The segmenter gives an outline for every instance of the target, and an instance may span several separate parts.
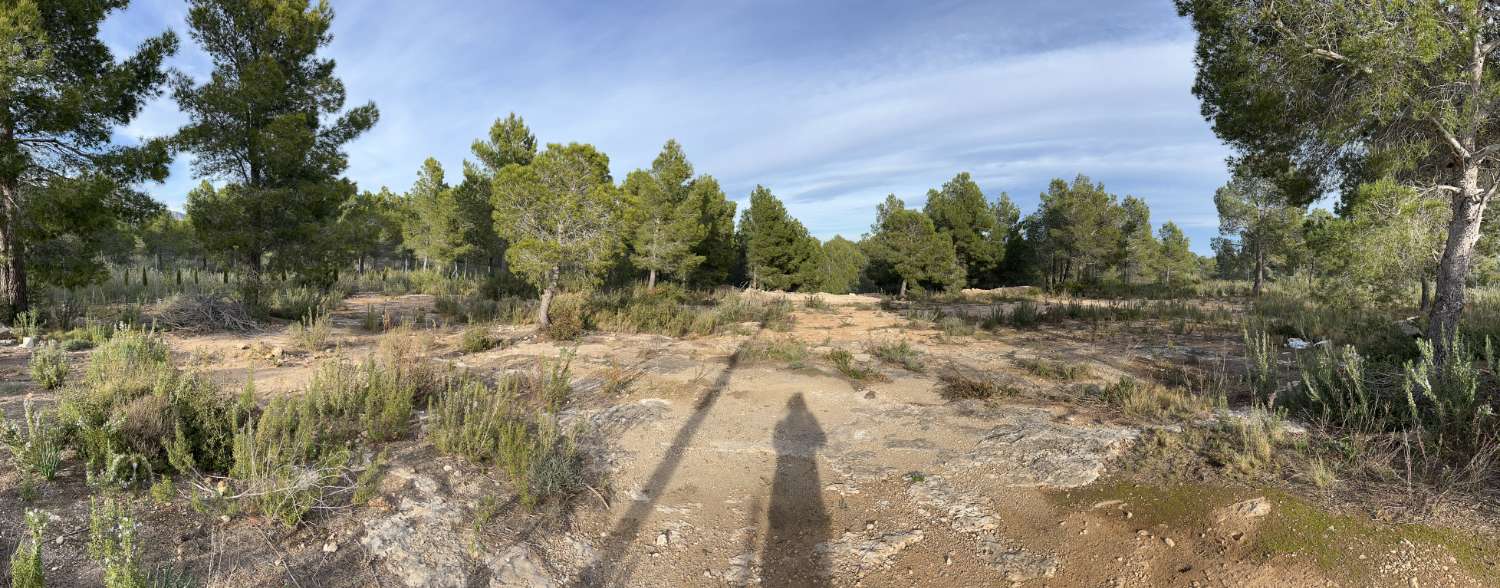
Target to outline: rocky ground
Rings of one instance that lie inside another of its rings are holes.
[[[147,560],[180,566],[208,585],[389,586],[1478,586],[1494,579],[1495,552],[1441,540],[1414,541],[1355,514],[1336,516],[1278,489],[1213,482],[1167,486],[1140,483],[1131,476],[1130,451],[1154,425],[1128,422],[1097,403],[1046,401],[1058,390],[1135,375],[1146,379],[1161,364],[1224,356],[1236,340],[1233,333],[1109,333],[1061,327],[952,336],[884,310],[871,297],[826,297],[827,309],[798,308],[794,328],[679,340],[655,335],[594,334],[569,344],[538,340],[526,328],[494,327],[506,346],[473,355],[456,352],[458,328],[426,328],[433,359],[481,374],[521,369],[572,347],[575,400],[565,419],[588,424],[588,448],[609,481],[566,506],[526,512],[493,473],[436,452],[418,437],[391,447],[389,468],[370,506],[324,513],[291,533],[254,518],[208,519],[182,504],[139,499]],[[369,354],[376,337],[359,330],[357,317],[375,305],[419,313],[431,306],[429,298],[360,296],[348,300],[335,318],[338,349],[299,354],[282,331],[169,337],[185,362],[233,387],[253,376],[262,395],[293,393],[322,356]],[[87,532],[87,488],[76,463],[33,504],[55,516],[45,560],[57,585],[94,585],[100,571],[83,555]],[[1036,393],[995,400],[944,400],[940,379],[944,372],[985,374]],[[28,386],[24,349],[0,349],[0,407],[15,415]],[[6,466],[0,476],[0,530],[14,538],[21,518],[15,476]],[[921,351],[921,371],[881,362],[867,353],[870,344],[902,340]],[[1039,358],[1088,366],[1087,375],[1070,383],[1030,375],[1019,362]],[[808,347],[807,357],[789,362],[747,353],[758,344],[790,338]],[[832,349],[846,349],[877,375],[852,381],[823,358]]]

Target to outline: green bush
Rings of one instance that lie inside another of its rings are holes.
[[[47,524],[47,516],[44,512],[28,509],[24,515],[28,536],[24,543],[19,543],[11,557],[9,570],[12,588],[41,588],[45,586],[42,558],[43,533]]]
[[[482,326],[473,326],[463,331],[460,340],[459,349],[465,353],[476,353],[486,351],[497,346],[498,342],[489,335],[489,328]]]
[[[20,426],[5,418],[4,412],[0,410],[0,443],[6,447],[11,456],[12,463],[17,470],[23,487],[23,494],[33,493],[36,479],[50,480],[54,478],[61,460],[62,444],[62,431],[56,426],[55,418],[36,409],[29,398],[24,403],[24,423]]]
[[[137,542],[138,522],[129,513],[125,505],[113,498],[90,499],[90,536],[87,553],[104,569],[103,578],[105,588],[146,588],[146,577],[140,569]]]
[[[327,347],[332,336],[333,325],[326,313],[320,313],[315,310],[309,314],[304,316],[296,323],[292,324],[289,330],[290,336],[296,346],[308,352],[314,352],[319,351]]]
[[[920,352],[911,347],[908,341],[902,340],[898,342],[886,342],[870,345],[867,349],[872,356],[915,373],[923,373],[926,369]]]
[[[38,346],[32,352],[29,365],[32,378],[45,389],[51,390],[61,387],[67,378],[69,371],[69,367],[66,354],[58,343],[49,341]]]
[[[976,331],[975,325],[960,317],[951,316],[941,318],[937,323],[937,327],[946,335],[951,336],[964,336],[973,335]]]
[[[875,369],[862,365],[855,361],[852,353],[844,349],[833,349],[827,353],[826,357],[835,367],[841,373],[852,380],[859,381],[874,379],[878,380],[883,379],[883,375]]]
[[[555,296],[549,308],[548,316],[549,323],[543,332],[551,339],[566,341],[575,340],[583,334],[586,328],[586,301],[584,295],[573,293],[565,293]]]

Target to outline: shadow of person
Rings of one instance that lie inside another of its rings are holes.
[[[831,522],[822,499],[822,487],[817,469],[816,454],[826,443],[826,437],[817,420],[808,410],[803,395],[798,392],[787,401],[787,414],[774,428],[773,443],[777,456],[768,515],[768,530],[761,558],[763,587],[804,587],[829,585],[826,563],[816,549],[817,545],[827,539]]]

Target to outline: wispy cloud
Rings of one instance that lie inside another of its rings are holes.
[[[699,172],[717,176],[733,199],[743,200],[755,184],[766,184],[818,236],[856,236],[868,229],[877,202],[890,192],[919,205],[925,192],[962,171],[970,171],[991,197],[1005,191],[1029,210],[1051,178],[1087,174],[1117,193],[1139,195],[1151,203],[1156,221],[1177,220],[1204,252],[1215,229],[1211,191],[1224,180],[1225,148],[1211,135],[1191,94],[1191,36],[1164,1],[1019,3],[985,2],[668,2],[610,5],[582,1],[525,5],[476,1],[426,3],[340,2],[329,54],[337,60],[352,104],[373,100],[383,112],[379,126],[349,146],[350,176],[366,188],[406,189],[422,159],[431,155],[455,167],[493,119],[513,110],[525,117],[544,142],[591,141],[611,156],[616,175],[649,163],[667,137],[682,141]],[[139,0],[109,24],[106,37],[123,49],[164,28],[184,29],[185,5],[177,0]],[[168,133],[183,122],[180,113],[164,98],[120,134],[130,138]],[[194,181],[184,160],[177,163],[173,178],[151,192],[177,207]],[[206,76],[209,63],[184,34],[184,51],[173,63],[191,76]]]

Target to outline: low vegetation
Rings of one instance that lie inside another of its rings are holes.
[[[32,379],[39,385],[46,389],[51,390],[61,387],[67,378],[69,371],[69,367],[66,353],[58,343],[49,341],[38,346],[33,350],[29,364]]]

